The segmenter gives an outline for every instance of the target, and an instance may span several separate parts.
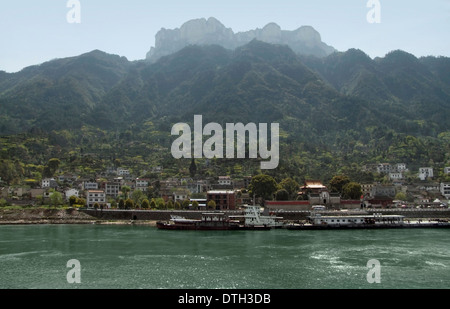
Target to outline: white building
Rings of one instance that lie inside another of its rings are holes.
[[[85,190],[98,190],[98,183],[96,182],[85,181],[83,184],[84,191]]]
[[[88,208],[93,208],[96,203],[100,205],[106,205],[106,195],[105,191],[101,190],[89,190],[87,191],[86,192],[86,199]]]
[[[450,174],[450,167],[445,167],[444,169],[444,173],[445,175]]]
[[[419,173],[418,177],[422,180],[426,180],[428,178],[432,178],[434,177],[433,172],[433,168],[429,167],[421,167],[423,168],[419,168]]]
[[[386,174],[392,171],[390,170],[392,169],[390,164],[386,163],[380,163],[382,164],[378,164],[377,168],[377,172],[381,174],[382,173],[386,173]]]
[[[224,186],[230,186],[232,184],[231,177],[229,176],[219,176],[218,183],[219,185]]]
[[[69,189],[65,191],[65,196],[66,200],[70,200],[68,199],[72,196],[76,196],[75,197],[79,198],[79,190],[75,189]]]
[[[389,176],[390,180],[399,180],[403,179],[403,174],[400,172],[392,172],[388,174],[390,175]]]
[[[407,168],[405,163],[397,163],[396,166],[396,171],[399,172],[403,172],[407,171]]]
[[[450,199],[450,183],[441,183],[440,186],[440,191],[443,196],[447,199]]]
[[[57,183],[55,179],[53,178],[46,178],[42,180],[41,187],[44,188],[55,188],[57,187]]]
[[[128,176],[130,175],[130,171],[128,169],[118,168],[117,171],[117,175],[120,176]]]
[[[137,178],[135,182],[135,189],[138,190],[145,192],[148,191],[149,183],[149,179],[141,179]]]
[[[183,190],[179,190],[181,191],[177,191],[173,192],[173,198],[174,202],[178,202],[177,201],[181,203],[185,200],[189,200],[189,196],[188,192],[187,192]]]

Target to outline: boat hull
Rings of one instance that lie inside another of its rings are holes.
[[[345,225],[290,225],[286,226],[286,229],[291,230],[338,230],[361,229],[396,229],[419,228],[450,228],[450,223],[405,223],[403,224],[367,224]]]
[[[237,225],[230,225],[226,224],[220,225],[196,224],[174,224],[163,222],[159,222],[157,223],[157,227],[158,229],[169,230],[194,230],[215,231],[234,230],[238,230],[241,228]]]

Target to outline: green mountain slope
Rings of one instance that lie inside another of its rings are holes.
[[[450,59],[429,57],[419,59],[405,52],[395,51],[383,58],[371,59],[364,52],[355,49],[321,58],[299,56],[286,46],[268,44],[255,40],[233,51],[217,46],[189,46],[154,63],[144,61],[130,62],[124,58],[96,51],[76,57],[56,60],[12,74],[0,72],[0,134],[6,134],[18,139],[17,145],[7,141],[0,153],[0,158],[10,160],[20,159],[24,163],[43,164],[52,156],[65,157],[72,170],[86,163],[83,156],[87,152],[101,156],[101,161],[94,163],[84,172],[98,170],[118,159],[137,168],[148,168],[149,164],[170,165],[174,174],[184,168],[170,156],[171,126],[180,121],[192,123],[195,115],[203,115],[204,124],[209,122],[228,123],[280,123],[282,156],[276,176],[302,175],[306,177],[325,178],[344,169],[359,170],[362,164],[381,162],[403,162],[417,166],[437,162],[444,165],[450,158],[448,112],[450,105]],[[237,169],[242,173],[252,173],[256,170],[240,161],[226,161],[224,166],[216,166],[214,172],[231,173]],[[28,132],[27,136],[15,135],[22,132]]]

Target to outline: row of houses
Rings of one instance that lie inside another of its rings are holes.
[[[83,179],[73,175],[63,175],[51,178],[42,179],[40,188],[29,189],[27,192],[22,191],[18,192],[6,192],[4,196],[13,195],[20,198],[27,197],[34,199],[39,196],[48,197],[50,192],[54,190],[61,192],[67,200],[72,196],[79,198],[85,198],[88,208],[96,204],[104,206],[108,205],[108,200],[115,199],[127,192],[138,190],[146,193],[150,190],[154,190],[166,201],[181,202],[187,200],[193,193],[201,193],[209,196],[209,198],[215,201],[218,209],[234,209],[236,206],[235,188],[247,188],[251,180],[250,176],[239,179],[233,179],[229,176],[220,176],[217,178],[195,179],[189,178],[170,178],[162,180],[145,178],[133,178],[129,171],[124,169],[111,170],[101,175],[101,178],[95,179]]]
[[[398,163],[394,164],[386,163],[380,163],[378,164],[369,164],[364,166],[362,170],[367,171],[376,172],[382,174],[386,174],[390,180],[395,181],[403,180],[405,172],[409,171],[405,163]],[[420,167],[418,170],[417,177],[422,181],[433,179],[435,177],[434,172],[434,168],[430,167]],[[444,167],[444,175],[450,175],[450,167]]]
[[[330,192],[327,187],[317,180],[307,180],[301,188],[298,201],[280,202],[267,202],[271,207],[278,205],[277,207],[300,208],[316,205],[323,205],[332,206],[338,208],[354,208],[371,206],[376,207],[389,207],[395,205],[397,193],[402,192],[413,197],[415,205],[420,205],[427,206],[432,205],[439,206],[442,204],[441,200],[450,200],[450,183],[436,183],[430,182],[418,183],[406,186],[390,184],[373,183],[367,184],[361,184],[361,188],[362,194],[360,200],[348,200],[342,199],[341,194]]]
[[[198,202],[199,209],[206,209],[208,202],[212,200],[215,202],[215,210],[235,210],[238,204],[237,203],[236,192],[231,190],[214,190],[206,192],[206,199],[192,199],[184,195],[180,196],[175,194],[171,200],[175,202],[182,202],[189,199],[191,207],[194,201]],[[107,195],[105,191],[101,190],[87,190],[86,193],[86,206],[89,208],[94,208],[97,204],[101,207],[107,207],[111,206],[107,202]]]

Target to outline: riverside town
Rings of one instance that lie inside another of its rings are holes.
[[[366,172],[370,170],[389,182],[358,183],[343,175],[335,176],[326,184],[318,180],[305,180],[302,184],[290,177],[278,182],[272,177],[263,174],[238,178],[226,175],[201,177],[194,172],[198,168],[193,158],[191,162],[191,176],[180,178],[174,177],[164,178],[164,166],[154,167],[147,177],[137,177],[128,169],[123,167],[115,168],[111,167],[91,178],[61,173],[59,159],[51,159],[48,165],[55,170],[54,177],[44,178],[38,183],[30,183],[26,186],[2,186],[0,190],[1,204],[4,209],[21,206],[26,212],[1,212],[0,223],[86,223],[118,222],[155,225],[163,229],[259,229],[286,227],[290,229],[306,229],[309,225],[325,227],[342,226],[369,227],[385,223],[387,227],[414,226],[405,224],[418,223],[422,226],[443,226],[449,219],[450,182],[437,182],[433,167],[422,167],[416,173],[409,171],[405,163],[393,164],[382,163],[364,168]],[[33,211],[45,207],[45,219],[42,211]],[[445,168],[445,173],[449,172],[450,168]]]

